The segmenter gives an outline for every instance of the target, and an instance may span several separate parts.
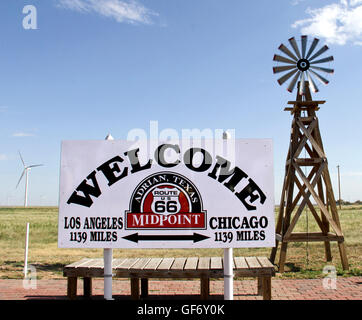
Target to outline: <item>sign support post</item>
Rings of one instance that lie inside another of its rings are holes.
[[[233,257],[233,248],[228,248],[224,249],[224,300],[233,300],[233,261],[232,263]]]
[[[24,266],[24,273],[25,277],[27,276],[28,268],[28,251],[29,235],[29,223],[27,223],[26,228],[26,232],[25,245],[25,249]]]
[[[113,254],[113,250],[109,248],[104,248],[104,299],[107,300],[113,300],[112,295],[112,266]]]
[[[113,277],[112,271],[113,251],[111,248],[104,248],[103,254],[104,264],[104,299],[107,300],[113,300],[112,295],[112,275]],[[114,140],[114,139],[109,133],[105,139],[106,140]]]
[[[224,251],[224,300],[233,300],[233,248],[225,248]],[[229,139],[231,135],[227,132],[223,132],[223,140],[225,141]]]

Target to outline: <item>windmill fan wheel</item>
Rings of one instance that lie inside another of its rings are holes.
[[[294,37],[293,37],[288,40],[291,47],[290,49],[282,43],[278,48],[284,55],[275,54],[273,60],[282,63],[283,65],[273,67],[273,71],[275,74],[282,73],[286,73],[278,79],[278,83],[282,85],[290,80],[287,90],[292,93],[298,80],[300,81],[299,92],[301,95],[305,95],[305,82],[309,81],[309,86],[314,92],[318,92],[319,90],[314,79],[316,79],[326,85],[330,82],[319,73],[334,74],[334,69],[322,67],[324,63],[330,62],[334,60],[333,56],[321,57],[329,48],[325,45],[316,51],[320,39],[314,38],[314,39],[308,49],[308,38],[304,34],[301,38],[301,45],[298,46],[297,42]]]

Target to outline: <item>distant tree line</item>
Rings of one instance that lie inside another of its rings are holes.
[[[351,202],[343,200],[341,200],[341,205],[362,205],[362,201],[360,200],[354,201],[356,202]],[[338,199],[336,202],[337,206],[338,204],[339,206],[340,202]]]

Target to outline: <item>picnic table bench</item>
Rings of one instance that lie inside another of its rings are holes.
[[[186,278],[199,278],[201,283],[200,287],[201,299],[205,300],[209,298],[210,279],[218,279],[224,277],[223,263],[223,257],[190,257],[186,258],[130,258],[112,259],[113,277],[122,278],[130,278],[131,286],[131,299],[140,299],[148,296],[148,279],[153,278],[173,278],[177,279]],[[233,272],[235,277],[256,277],[258,280],[258,295],[262,295],[264,300],[271,300],[271,277],[275,275],[275,270],[273,265],[267,257],[233,257]],[[83,259],[74,263],[65,266],[63,272],[64,276],[67,277],[67,294],[70,299],[75,299],[77,295],[77,278],[83,278],[83,293],[85,297],[91,297],[92,293],[92,277],[104,277],[104,265],[103,259]],[[141,281],[141,296],[140,293],[140,279]]]

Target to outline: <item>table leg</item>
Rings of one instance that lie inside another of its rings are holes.
[[[141,279],[141,298],[147,298],[148,296],[148,280],[146,277],[145,279]]]
[[[68,298],[72,300],[76,298],[77,294],[77,277],[68,277],[67,280],[67,294]]]
[[[262,278],[262,286],[263,300],[271,300],[271,276],[267,276]]]
[[[90,277],[84,277],[83,282],[83,294],[85,298],[90,298],[92,295],[92,278]]]
[[[209,297],[210,279],[206,277],[201,277],[200,285],[201,285],[200,291],[201,295],[201,300],[207,300]]]
[[[257,280],[257,295],[263,295],[263,290],[262,292],[263,284],[263,277],[258,277]]]
[[[131,296],[132,300],[139,300],[140,298],[139,282],[139,278],[131,278]]]

